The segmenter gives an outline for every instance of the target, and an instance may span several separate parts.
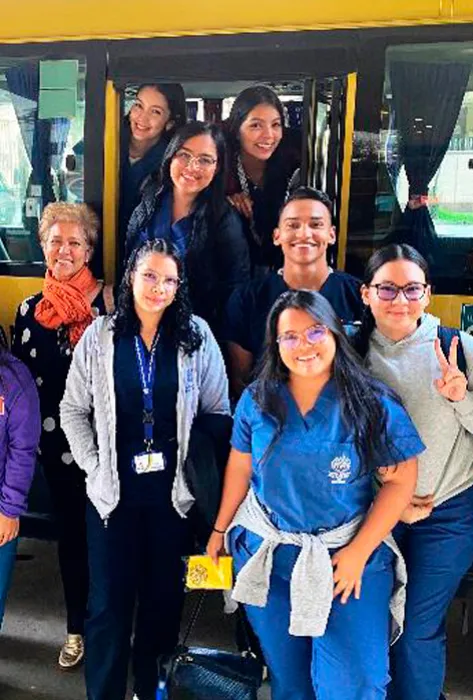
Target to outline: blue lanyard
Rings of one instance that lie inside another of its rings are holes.
[[[143,397],[143,411],[144,441],[147,452],[151,452],[153,441],[153,428],[154,424],[153,407],[153,389],[156,371],[156,350],[159,339],[159,332],[153,342],[150,353],[149,362],[146,361],[145,348],[144,344],[140,336],[135,336],[134,341],[137,361]]]

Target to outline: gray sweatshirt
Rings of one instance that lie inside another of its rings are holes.
[[[427,449],[418,458],[419,473],[416,494],[422,496],[433,493],[436,506],[464,491],[473,484],[473,337],[465,333],[460,334],[468,369],[468,390],[465,398],[459,402],[451,402],[440,395],[433,382],[442,375],[434,347],[440,320],[429,314],[423,314],[419,327],[411,335],[399,341],[390,340],[376,329],[371,336],[368,357],[368,365],[375,377],[383,381],[394,389],[402,399]]]
[[[66,384],[65,393],[60,405],[61,426],[68,440],[72,454],[79,467],[85,471],[87,495],[103,519],[107,519],[119,502],[120,488],[116,449],[116,405],[113,368],[114,342],[110,319],[104,316],[97,319],[88,327],[75,349]],[[194,501],[185,481],[184,464],[187,454],[192,423],[197,413],[229,413],[228,383],[223,360],[219,347],[206,322],[198,317],[192,317],[203,337],[202,345],[190,356],[178,349],[177,439],[178,446],[176,475],[173,483],[172,500],[176,511],[184,518]]]

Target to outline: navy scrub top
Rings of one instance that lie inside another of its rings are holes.
[[[228,301],[224,319],[224,341],[233,342],[252,354],[256,363],[263,349],[266,323],[270,310],[278,297],[289,289],[282,276],[276,272],[271,272],[262,280],[257,280],[235,290]],[[354,277],[342,271],[333,271],[329,276],[319,291],[330,303],[346,327],[361,321],[364,307],[361,297],[360,290],[361,282]]]
[[[268,451],[276,429],[274,420],[263,413],[252,397],[252,385],[244,391],[236,409],[232,439],[232,446],[243,453],[252,453],[252,471],[251,484],[259,501],[277,528],[284,531],[315,534],[342,525],[367,512],[374,498],[373,481],[373,469],[390,466],[420,454],[425,448],[407,412],[395,399],[383,394],[381,398],[387,413],[387,437],[389,442],[368,469],[362,470],[355,446],[353,432],[348,429],[343,422],[334,379],[328,382],[311,410],[303,417],[287,386],[281,385],[280,390],[287,407],[287,417],[281,435]]]
[[[142,158],[131,162],[129,156],[130,129],[128,119],[125,124],[126,133],[121,152],[120,202],[119,215],[121,238],[125,238],[129,221],[134,210],[140,202],[142,194],[142,187],[148,177],[159,170],[168,142],[167,136],[163,135],[156,144],[147,151]]]
[[[136,474],[132,465],[134,456],[144,451],[144,431],[142,419],[143,409],[143,397],[133,337],[115,337],[114,368],[114,377],[116,401],[117,433],[116,445],[119,477],[120,481],[120,501],[129,505],[170,505],[172,486],[176,469],[177,449],[177,423],[176,412],[178,385],[177,350],[172,341],[162,330],[156,349],[156,372],[153,390],[154,442],[154,451],[165,453],[166,466],[164,470],[140,475]],[[146,349],[146,358],[149,362],[149,353]]]
[[[194,217],[192,213],[173,223],[172,222],[172,195],[169,191],[163,198],[160,206],[157,207],[150,221],[140,235],[141,241],[150,240],[154,240],[160,238],[168,241],[175,245],[181,258],[185,257],[192,232]]]

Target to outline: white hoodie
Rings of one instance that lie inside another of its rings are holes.
[[[440,323],[439,319],[429,314],[424,314],[418,327],[411,335],[399,341],[393,341],[376,329],[371,336],[368,357],[368,365],[374,376],[386,383],[398,393],[410,415],[427,449],[419,458],[419,471],[416,494],[422,496],[433,493],[435,507],[473,485],[473,337],[465,333],[460,334],[468,369],[468,390],[465,398],[459,402],[451,402],[440,395],[433,382],[442,375],[434,347],[434,343]]]

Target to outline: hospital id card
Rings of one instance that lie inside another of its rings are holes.
[[[165,462],[163,453],[159,452],[145,452],[135,456],[133,460],[133,467],[136,474],[142,474],[155,472],[165,470]]]

